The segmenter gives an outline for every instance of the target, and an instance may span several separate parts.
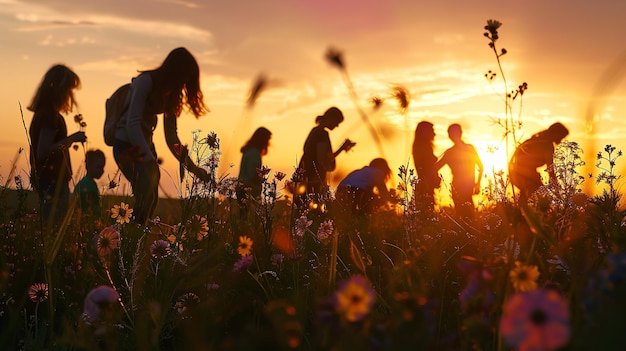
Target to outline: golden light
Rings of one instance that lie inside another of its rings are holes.
[[[506,149],[503,142],[498,142],[490,141],[480,141],[475,143],[474,145],[484,166],[484,175],[488,176],[494,173],[501,171],[508,172],[508,160],[509,158],[506,153]]]

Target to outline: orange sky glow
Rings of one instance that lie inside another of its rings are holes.
[[[483,34],[487,18],[502,21],[498,46],[509,51],[501,59],[509,91],[526,81],[529,87],[521,100],[514,100],[513,111],[524,123],[519,135],[522,140],[558,121],[570,128],[568,140],[580,143],[588,165],[581,173],[596,172],[595,156],[607,143],[624,150],[626,103],[626,47],[621,37],[626,31],[626,24],[621,17],[626,11],[626,3],[611,0],[554,2],[450,1],[373,0],[317,1],[270,0],[258,1],[140,0],[125,2],[116,0],[0,0],[0,62],[2,127],[0,131],[0,183],[13,185],[8,177],[16,154],[15,173],[26,179],[29,171],[27,129],[33,115],[26,108],[43,73],[54,63],[65,63],[81,77],[83,88],[76,93],[86,124],[87,148],[101,148],[107,156],[106,174],[99,181],[104,186],[117,172],[111,149],[103,143],[104,100],[120,85],[127,82],[141,70],[156,68],[172,48],[186,46],[200,62],[202,88],[211,112],[197,120],[187,114],[179,118],[179,136],[185,143],[192,143],[192,131],[216,132],[221,140],[222,160],[219,175],[237,176],[240,157],[239,148],[257,127],[264,126],[273,132],[269,153],[263,160],[268,167],[291,175],[301,156],[303,143],[317,116],[333,105],[343,110],[346,119],[330,136],[336,148],[346,137],[358,142],[354,149],[337,157],[336,179],[376,157],[385,156],[393,170],[404,164],[412,167],[410,147],[415,126],[421,119],[433,122],[436,130],[435,153],[439,155],[451,144],[445,131],[450,123],[461,123],[466,141],[475,144],[485,164],[486,177],[505,166],[507,158],[502,127],[493,122],[504,115],[504,84],[499,75],[491,84],[485,77],[487,70],[498,70],[496,59]],[[178,164],[166,148],[160,121],[154,139],[162,161],[162,196],[176,196],[184,192],[177,178]],[[329,46],[341,51],[358,100],[353,100],[339,70],[323,57]],[[246,105],[247,92],[260,73],[270,82],[251,108]],[[390,94],[395,85],[406,87],[412,100],[404,113]],[[382,136],[382,155],[357,110],[361,109]],[[84,151],[81,147],[71,155],[77,179],[84,174]],[[385,100],[377,111],[369,101],[374,95]],[[66,120],[70,134],[79,129],[71,115]],[[625,168],[624,160],[617,160],[620,174]],[[115,191],[129,193],[127,184]],[[449,174],[443,170],[444,182],[449,183]],[[595,191],[588,180],[587,192]]]

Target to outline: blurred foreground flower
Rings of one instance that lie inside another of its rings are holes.
[[[252,250],[253,240],[246,236],[240,236],[239,239],[239,243],[237,248],[237,252],[242,256],[246,256],[251,254]]]
[[[332,235],[334,230],[334,225],[332,220],[328,219],[321,223],[319,227],[317,232],[317,236],[318,240],[323,241],[327,240],[327,239],[331,238]]]
[[[44,283],[36,283],[30,286],[28,294],[29,294],[29,298],[34,302],[43,302],[47,300],[48,298],[49,291],[48,290],[48,284]]]
[[[165,258],[169,256],[171,252],[170,248],[170,244],[168,241],[164,240],[156,240],[151,244],[150,249],[150,253],[153,258],[157,259],[161,259]]]
[[[566,345],[570,338],[569,311],[567,303],[558,292],[548,289],[539,289],[515,294],[503,305],[503,315],[500,321],[500,331],[507,345],[516,348],[520,351],[554,350]]]
[[[516,292],[523,292],[533,290],[537,288],[537,284],[536,281],[540,274],[537,266],[531,265],[524,265],[517,261],[515,263],[515,268],[510,271],[509,276]]]
[[[84,316],[88,322],[93,322],[97,320],[102,313],[113,308],[113,307],[118,301],[120,297],[118,293],[112,288],[108,286],[102,285],[91,290],[87,295],[84,301]]]
[[[111,210],[111,218],[116,219],[116,222],[121,224],[128,223],[129,223],[133,212],[133,209],[129,208],[129,205],[123,202],[122,201],[120,205],[114,205],[112,209]]]
[[[119,248],[119,241],[120,243],[119,232],[112,226],[108,226],[103,229],[98,236],[96,243],[96,249],[99,257],[103,257],[110,256],[115,249]]]
[[[190,292],[180,296],[177,301],[175,307],[178,313],[182,315],[185,315],[189,313],[188,309],[197,306],[200,302],[200,298],[194,293]]]
[[[337,312],[349,322],[357,322],[363,319],[371,310],[376,298],[375,292],[367,278],[361,275],[353,275],[352,277],[340,283],[338,290],[334,293],[334,299],[335,311]]]
[[[245,255],[247,256],[242,256],[233,266],[232,272],[240,272],[249,268],[253,261],[253,256],[251,255]]]
[[[194,216],[187,220],[182,237],[184,238],[188,236],[186,234],[195,235],[197,240],[200,241],[208,235],[208,222],[206,218],[202,216],[198,215],[194,215]]]

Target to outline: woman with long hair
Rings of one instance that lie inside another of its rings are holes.
[[[135,198],[134,213],[137,223],[144,224],[153,217],[158,199],[158,189],[160,174],[157,162],[157,155],[153,141],[153,133],[157,123],[157,115],[162,114],[166,142],[171,152],[185,168],[205,182],[209,180],[207,172],[192,161],[185,150],[181,150],[181,143],[177,134],[177,119],[185,108],[197,118],[208,111],[203,100],[203,94],[200,87],[200,73],[197,61],[187,49],[180,47],[171,51],[160,66],[154,70],[141,71],[139,75],[132,80],[130,106],[117,123],[113,151],[115,160],[125,177],[131,184]]]
[[[34,113],[29,129],[29,135],[31,143],[30,157],[31,165],[31,181],[38,193],[41,206],[42,219],[48,224],[58,223],[66,213],[70,200],[69,184],[72,174],[72,170],[69,155],[69,149],[73,143],[86,142],[86,135],[81,130],[68,136],[66,123],[62,114],[66,114],[72,111],[77,105],[74,95],[74,90],[80,88],[81,83],[78,75],[65,65],[58,64],[51,67],[46,73],[37,89],[28,109]]]
[[[431,213],[434,209],[434,189],[439,188],[440,184],[440,178],[435,168],[437,158],[434,154],[434,141],[435,133],[433,123],[426,121],[422,121],[417,124],[414,136],[414,140],[412,148],[412,153],[416,174],[418,178],[418,182],[415,188],[415,199],[417,208],[422,210],[425,209]]]
[[[240,188],[238,190],[237,197],[241,206],[248,195],[254,198],[259,198],[262,190],[262,179],[258,174],[257,169],[262,167],[262,157],[267,155],[269,145],[272,133],[267,128],[259,127],[253,134],[249,140],[242,146],[240,150],[242,154],[239,173]]]
[[[344,119],[342,111],[336,107],[331,107],[325,111],[323,115],[317,116],[315,121],[317,125],[311,130],[305,142],[303,149],[303,155],[300,164],[300,168],[304,169],[308,193],[322,193],[327,190],[328,186],[327,181],[327,172],[333,171],[336,167],[335,157],[344,149],[343,145],[339,150],[333,152],[331,143],[328,131],[336,128]]]

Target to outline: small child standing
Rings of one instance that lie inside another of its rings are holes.
[[[91,216],[98,219],[101,215],[100,192],[94,179],[98,179],[103,175],[105,163],[106,161],[104,153],[100,150],[88,150],[85,155],[86,169],[86,175],[75,185],[74,193],[78,198],[78,208],[80,208],[82,215]]]

